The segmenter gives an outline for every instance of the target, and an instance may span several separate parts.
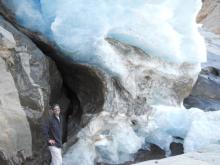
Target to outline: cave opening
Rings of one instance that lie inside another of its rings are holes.
[[[87,66],[74,63],[72,60],[66,60],[64,57],[64,60],[57,60],[56,63],[60,72],[62,76],[64,85],[66,90],[66,94],[70,101],[70,105],[63,115],[64,119],[64,142],[73,143],[77,140],[75,136],[79,130],[85,126],[93,116],[95,114],[101,112],[104,102],[104,85],[102,80],[99,74],[93,69]]]
[[[65,110],[63,114],[64,120],[64,125],[63,132],[64,130],[63,142],[70,146],[74,144],[77,140],[76,134],[85,126],[94,115],[102,111],[105,99],[105,84],[104,79],[101,74],[96,69],[89,66],[76,63],[68,57],[59,55],[53,55],[49,55],[55,62],[57,67],[61,74],[63,81],[63,88],[67,97],[70,101],[69,107]],[[141,149],[137,151],[134,155],[134,161],[130,162],[126,162],[122,165],[126,165],[154,159],[159,159],[167,157],[164,151],[157,146],[158,145],[151,144],[150,151]],[[171,155],[169,156],[173,156],[183,154],[183,145],[180,143],[173,143],[170,145]],[[47,53],[48,56],[48,50]],[[96,164],[99,165],[99,163]]]

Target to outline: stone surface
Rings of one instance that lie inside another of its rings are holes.
[[[202,64],[202,71],[201,71],[190,95],[184,101],[184,106],[187,108],[196,107],[204,110],[205,111],[211,111],[220,110],[220,99],[218,94],[220,85],[220,79],[219,75],[220,65],[219,61],[220,61],[220,0],[204,0],[203,5],[200,11],[197,16],[197,22],[203,24],[202,29],[200,29],[201,34],[204,38],[206,42],[207,50],[207,62]]]
[[[220,94],[219,96],[220,90],[219,92],[220,86],[220,79],[219,75],[220,71],[218,69],[211,67],[206,67],[208,68],[203,68],[203,69],[200,73],[196,83],[195,84],[189,97],[184,100],[184,105],[188,108],[195,107],[208,111],[216,110],[220,110]]]
[[[203,3],[203,5],[200,11],[197,16],[197,21],[198,23],[202,23],[204,28],[208,31],[212,32],[216,34],[220,34],[220,1],[218,0],[204,0]]]
[[[211,111],[220,110],[220,100],[218,92],[219,92],[220,82],[220,78],[219,74],[220,68],[220,35],[212,34],[214,33],[204,31],[204,29],[201,29],[201,33],[205,39],[207,48],[207,61],[208,62],[202,63],[202,69],[194,86],[190,95],[184,101],[184,106],[187,108],[196,107],[202,109],[206,111]]]
[[[2,18],[0,20],[1,28],[6,29],[10,35],[14,40],[14,45],[9,48],[5,48],[5,44],[8,44],[6,40],[4,43],[5,37],[2,38],[3,42],[3,47],[1,52],[2,56],[6,62],[8,69],[11,73],[13,77],[19,93],[19,97],[21,101],[22,106],[27,110],[28,117],[32,118],[36,118],[40,117],[48,105],[49,99],[50,90],[49,81],[49,74],[48,70],[49,66],[49,61],[43,53],[24,35],[14,28]],[[4,35],[4,33],[1,34]]]
[[[0,150],[1,154],[0,159],[5,161],[5,163],[12,164],[21,164],[27,157],[30,162],[34,159],[30,164],[39,163],[39,160],[44,161],[43,155],[45,151],[44,139],[41,132],[42,122],[43,118],[48,115],[49,103],[60,102],[67,105],[68,100],[62,90],[62,80],[60,74],[57,69],[54,62],[53,62],[41,52],[31,40],[23,34],[17,30],[0,16],[0,70],[1,74],[0,87],[0,104],[1,110],[0,114],[1,118],[0,122],[1,122]]]

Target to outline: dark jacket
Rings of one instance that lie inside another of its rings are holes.
[[[56,115],[52,115],[46,123],[44,124],[43,133],[44,134],[46,138],[48,146],[52,146],[52,145],[48,143],[48,142],[50,139],[55,140],[55,144],[53,146],[55,146],[59,148],[62,148],[62,118],[60,115],[60,122],[57,117],[54,116]]]

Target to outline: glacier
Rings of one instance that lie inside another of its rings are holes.
[[[11,0],[9,1],[3,1],[5,5],[15,11],[17,18],[23,26],[42,33],[56,41],[58,45],[72,56],[77,61],[89,63],[95,63],[99,65],[103,65],[103,63],[109,67],[116,63],[113,68],[121,65],[121,59],[118,59],[105,40],[107,38],[111,38],[139,47],[147,53],[161,58],[165,60],[177,63],[189,62],[194,63],[205,61],[205,47],[202,39],[197,31],[195,20],[196,15],[201,6],[201,2],[189,0],[185,1],[178,1],[168,0],[164,1],[142,0],[135,1],[129,0],[118,0],[114,2],[98,0],[89,2],[86,0],[81,1],[73,0],[67,0],[63,1],[59,0],[20,0]],[[118,72],[122,69],[118,68]]]
[[[180,138],[179,142],[183,144],[185,152],[195,151],[209,144],[220,144],[220,132],[218,127],[220,120],[220,112],[204,112],[195,108],[187,110],[182,107],[182,101],[189,93],[191,88],[195,81],[200,70],[200,64],[206,61],[206,50],[204,41],[198,31],[199,26],[195,22],[196,15],[201,7],[201,0],[181,0],[177,1],[171,0],[118,0],[114,1],[106,0],[87,1],[67,0],[12,0],[8,1],[4,0],[4,4],[15,12],[17,19],[21,25],[33,31],[40,32],[50,40],[55,42],[64,53],[80,64],[86,64],[97,67],[105,73],[105,78],[109,80],[113,77],[117,77],[117,79],[129,95],[122,96],[113,90],[112,84],[107,84],[110,93],[114,93],[114,98],[108,94],[102,112],[95,115],[87,125],[77,134],[78,140],[64,155],[64,165],[75,164],[92,165],[96,162],[115,164],[123,163],[127,161],[133,160],[133,155],[141,148],[145,148],[150,144],[155,144],[165,151],[168,157],[170,153],[170,144]],[[133,107],[133,101],[136,105],[140,103],[142,107]],[[136,114],[140,108],[141,114]],[[106,102],[111,99],[111,104]]]

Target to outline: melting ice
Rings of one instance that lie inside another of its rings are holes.
[[[68,153],[64,155],[65,164],[74,164],[93,165],[93,160],[101,162],[116,164],[122,163],[129,160],[133,160],[132,154],[136,152],[138,149],[146,147],[148,143],[156,144],[169,155],[170,153],[170,145],[172,142],[176,142],[176,137],[183,138],[182,143],[184,147],[184,152],[196,151],[198,149],[210,144],[219,144],[220,140],[220,133],[219,129],[220,119],[220,111],[210,112],[204,112],[195,108],[189,110],[165,106],[156,106],[154,110],[143,116],[138,116],[128,117],[122,114],[115,117],[112,117],[108,112],[103,112],[96,118],[91,121],[89,127],[84,128],[78,135],[80,139],[77,144],[71,147]],[[131,122],[135,120],[135,125]]]
[[[199,34],[195,22],[195,17],[201,6],[201,0],[122,0],[98,0],[94,1],[84,0],[8,0],[3,2],[15,12],[18,20],[22,25],[34,31],[39,31],[49,38],[57,43],[60,48],[78,62],[95,65],[112,73],[121,76],[122,82],[124,77],[130,73],[124,62],[124,58],[118,54],[107,41],[106,38],[110,38],[142,49],[145,53],[153,57],[157,57],[165,63],[172,63],[176,65],[180,65],[185,63],[198,65],[206,60],[206,54],[204,41]],[[184,110],[186,109],[162,105],[162,102],[158,101],[157,105],[152,105],[155,109],[142,116],[131,116],[129,117],[124,114],[120,114],[113,117],[109,112],[103,112],[93,119],[78,135],[80,140],[74,145],[69,150],[64,156],[64,164],[72,164],[93,165],[94,160],[101,162],[112,163],[121,163],[133,159],[132,154],[149,143],[156,144],[166,151],[169,156],[169,144],[177,137],[183,138],[184,151],[186,152],[195,150],[211,143],[219,143],[220,137],[220,131],[217,131],[220,119],[220,112],[206,112],[196,109]],[[163,65],[161,65],[159,69],[164,70]],[[131,123],[136,120],[136,125]],[[146,61],[141,61],[144,65]],[[189,72],[199,72],[192,70]]]
[[[204,44],[200,36],[197,31],[197,26],[195,23],[195,16],[201,5],[200,0],[182,0],[178,1],[168,0],[139,0],[135,1],[131,0],[119,0],[115,1],[101,0],[92,1],[84,0],[46,0],[12,0],[3,2],[17,13],[17,19],[25,26],[36,31],[39,30],[46,35],[56,41],[59,46],[71,55],[74,59],[82,62],[93,63],[107,67],[118,73],[123,70],[122,59],[118,58],[114,51],[110,48],[108,43],[104,38],[112,38],[138,47],[142,49],[147,53],[153,56],[158,56],[165,60],[171,61],[177,63],[188,62],[195,63],[200,62],[205,60]],[[116,70],[114,67],[118,67]]]

